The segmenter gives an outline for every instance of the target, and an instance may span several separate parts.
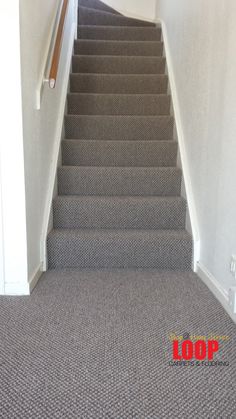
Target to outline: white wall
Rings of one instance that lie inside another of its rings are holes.
[[[64,119],[61,113],[65,102],[64,92],[68,77],[65,73],[68,63],[67,56],[71,39],[71,29],[75,19],[74,6],[74,0],[70,0],[70,7],[67,17],[58,78],[55,90],[50,90],[48,85],[45,86],[40,110],[35,110],[36,92],[52,26],[54,22],[60,0],[20,0],[20,9],[21,46],[22,76],[23,118],[26,197],[28,259],[29,281],[34,281],[42,266],[41,243],[45,227],[45,218],[48,214],[49,198],[54,176],[54,172],[60,138],[60,125]]]
[[[146,20],[151,20],[151,21],[155,19],[156,0],[103,0],[103,2],[112,7],[118,11],[128,16],[135,17]]]
[[[0,158],[0,243],[0,292],[15,293],[22,291],[27,292],[27,275],[26,221],[25,208],[25,190],[22,119],[20,57],[19,8],[19,0],[12,0],[7,2],[0,2],[0,48],[2,57],[0,69],[1,89],[0,111],[1,117]]]
[[[157,0],[157,18],[161,18],[165,23],[170,55],[172,60],[176,91],[177,91],[186,151],[190,170],[190,175],[198,219],[201,243],[200,268],[215,281],[215,285],[221,287],[226,295],[230,286],[236,285],[236,281],[229,271],[230,260],[231,254],[236,253],[236,75],[236,56],[235,51],[236,29],[235,23],[236,15],[236,0]]]

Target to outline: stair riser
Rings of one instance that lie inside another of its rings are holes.
[[[121,116],[101,116],[97,117],[93,116],[77,116],[69,115],[65,117],[65,131],[67,139],[83,139],[116,140],[171,140],[173,136],[173,121],[172,117],[165,116],[151,117]]]
[[[131,41],[161,41],[161,29],[159,28],[123,27],[114,27],[104,26],[106,27],[98,26],[79,26],[78,29],[78,38],[83,39],[106,40],[115,40],[120,41],[118,40]]]
[[[146,268],[169,269],[191,269],[191,252],[192,246],[190,241],[183,238],[173,237],[166,235],[161,236],[150,234],[145,234],[134,232],[129,232],[121,234],[114,232],[114,235],[104,235],[101,231],[97,236],[84,233],[82,234],[59,234],[49,235],[48,242],[48,262],[50,268]]]
[[[150,27],[148,26],[154,27],[155,25],[151,23],[135,19],[125,17],[104,12],[101,12],[87,8],[79,7],[78,17],[78,21],[79,25],[95,25],[124,26],[133,26]]]
[[[70,80],[70,86],[71,92],[85,93],[110,94],[112,93],[117,94],[149,94],[153,93],[160,94],[166,94],[167,92],[168,81],[167,77],[163,75],[155,76],[150,75],[137,77],[136,75],[127,76],[109,75],[92,75],[83,74],[78,75],[72,74]]]
[[[139,167],[156,167],[158,166],[165,167],[176,166],[178,142],[170,141],[155,141],[151,142],[127,141],[91,141],[87,140],[83,141],[75,140],[66,140],[62,142],[62,164],[69,166],[91,166],[130,167],[134,166]]]
[[[58,189],[59,195],[76,195],[117,196],[176,196],[180,195],[181,187],[181,171],[176,168],[132,168],[92,167],[68,167],[64,166],[59,168],[58,173]]]
[[[162,42],[142,42],[112,41],[96,41],[84,40],[75,41],[74,49],[74,53],[82,55],[93,55],[132,56],[162,56],[163,50],[163,46]]]
[[[100,1],[94,0],[79,0],[79,6],[95,9],[100,10],[98,11],[103,11],[115,14],[120,15],[117,11],[108,6],[104,3]]]
[[[99,198],[85,197],[81,198],[69,197],[59,197],[54,202],[54,227],[57,228],[77,229],[81,228],[96,229],[184,229],[185,225],[186,203],[179,198],[169,200],[153,198],[149,197],[148,199],[130,197],[128,198]]]
[[[117,56],[73,56],[72,63],[72,69],[74,73],[93,73],[116,74],[164,74],[165,70],[165,57],[133,57],[125,56],[127,57]]]
[[[169,115],[170,111],[170,96],[166,95],[145,95],[130,95],[90,94],[70,94],[68,97],[68,114],[79,115]]]

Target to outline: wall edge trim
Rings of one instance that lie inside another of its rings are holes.
[[[162,19],[155,19],[157,26],[161,26],[167,67],[170,87],[176,127],[179,147],[180,158],[182,167],[184,183],[185,183],[186,194],[190,219],[192,230],[194,248],[193,255],[193,268],[196,273],[197,268],[197,264],[200,259],[200,253],[201,245],[198,222],[195,203],[194,196],[191,183],[191,179],[185,144],[186,143],[185,138],[182,121],[180,108],[177,88],[176,86],[175,73],[173,64],[171,56],[171,52],[169,44],[167,29],[165,23]]]
[[[197,268],[197,273],[199,277],[203,282],[209,289],[213,294],[230,317],[233,321],[235,324],[236,322],[236,314],[233,313],[230,308],[229,303],[229,295],[227,291],[223,288],[211,272],[210,273],[206,267],[205,267],[203,263],[199,262],[198,261]]]
[[[62,90],[60,101],[60,106],[58,114],[57,125],[55,131],[55,139],[53,151],[52,156],[52,160],[50,173],[49,184],[47,195],[44,215],[43,220],[43,225],[41,238],[40,243],[40,251],[41,255],[42,271],[47,271],[47,238],[49,226],[51,209],[57,172],[57,170],[60,152],[61,138],[63,130],[65,107],[69,76],[70,72],[72,52],[73,50],[76,27],[76,22],[74,22],[71,28],[66,61],[67,61],[63,79]]]

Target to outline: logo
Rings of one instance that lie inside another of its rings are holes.
[[[202,360],[208,359],[209,360],[213,360],[214,355],[219,349],[219,345],[218,341],[214,340],[207,341],[201,340],[197,340],[195,343],[190,340],[186,340],[181,343],[177,340],[173,340],[173,360],[192,360],[190,359]]]
[[[230,340],[229,336],[220,336],[212,334],[208,336],[201,335],[203,336],[190,335],[189,333],[185,333],[179,336],[173,333],[169,337],[172,344],[172,361],[168,362],[170,366],[229,366],[228,362],[224,360],[219,360],[219,356],[222,356],[225,344]]]

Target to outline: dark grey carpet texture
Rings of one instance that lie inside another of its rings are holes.
[[[73,268],[130,268],[191,269],[192,255],[192,238],[185,229],[186,211],[186,202],[181,196],[182,172],[177,165],[178,143],[173,138],[174,118],[170,115],[171,98],[168,92],[168,78],[166,74],[160,28],[151,23],[125,17],[97,0],[80,0],[79,5],[78,38],[75,42],[65,120],[65,136],[62,142],[62,164],[58,171],[58,194],[53,203],[54,228],[48,235],[48,260],[50,269]]]
[[[0,297],[0,417],[4,419],[156,419],[175,418],[192,419],[234,419],[236,415],[236,354],[235,349],[236,327],[203,283],[191,272],[144,270],[75,270],[58,271],[51,270],[44,275],[30,297]],[[230,337],[227,342],[220,342],[220,350],[215,359],[226,365],[210,366],[171,366],[172,352],[171,334],[181,335],[185,334]]]
[[[58,170],[58,193],[53,202],[53,228],[48,237],[48,255],[49,271],[44,274],[30,297],[0,297],[0,419],[175,419],[228,419],[236,417],[236,357],[235,348],[236,328],[234,324],[207,288],[191,270],[192,256],[192,236],[185,230],[186,218],[186,201],[181,196],[182,171],[177,165],[178,144],[173,138],[174,119],[170,114],[170,98],[161,38],[161,30],[151,23],[124,17],[98,0],[80,0],[78,38],[75,42],[65,124],[65,135],[61,146],[62,164]],[[173,364],[172,347],[173,336],[184,336],[186,340],[188,335],[219,339],[220,348],[213,363],[177,365]]]

